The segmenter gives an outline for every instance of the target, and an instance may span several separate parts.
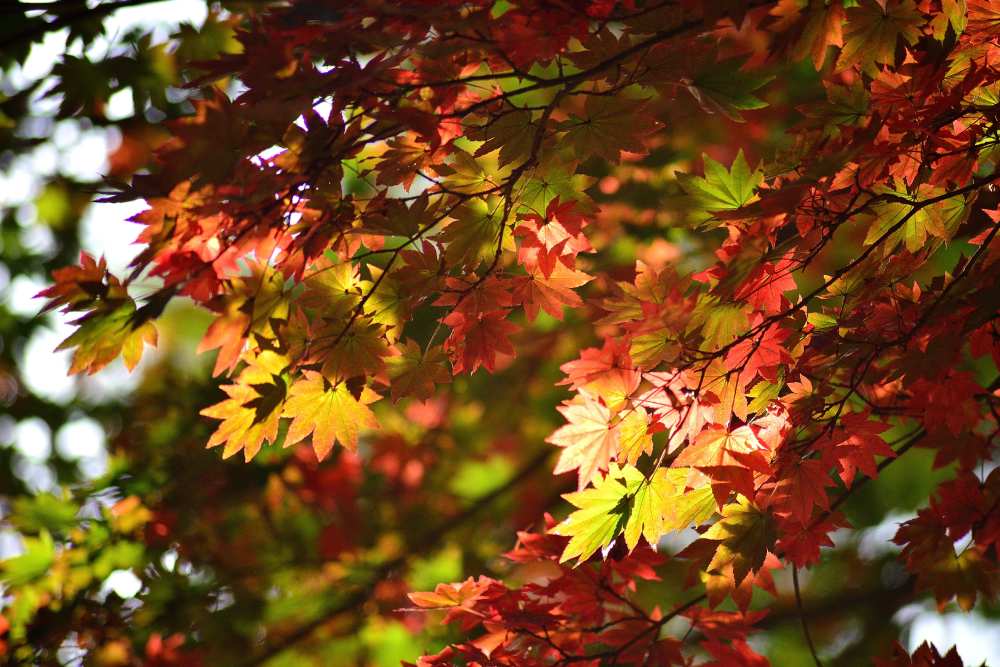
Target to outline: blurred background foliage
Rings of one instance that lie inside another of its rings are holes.
[[[232,31],[267,3],[169,0],[6,2],[0,9],[0,556],[0,658],[26,664],[393,665],[444,645],[449,638],[436,617],[405,611],[405,593],[483,573],[517,579],[515,567],[501,558],[517,531],[538,525],[543,511],[565,512],[560,494],[572,489],[572,479],[552,477],[548,434],[559,425],[559,365],[597,339],[582,313],[559,325],[544,313],[518,335],[519,357],[496,373],[461,377],[429,402],[379,403],[381,430],[363,441],[356,455],[339,449],[321,464],[306,447],[266,451],[249,464],[203,449],[211,428],[197,411],[218,399],[209,356],[194,353],[209,319],[193,307],[173,306],[159,323],[160,344],[131,376],[117,363],[98,376],[67,378],[68,355],[52,352],[69,328],[33,299],[53,268],[73,263],[80,249],[107,256],[112,269],[122,269],[134,254],[133,204],[93,204],[105,180],[120,181],[145,168],[164,134],[159,124],[192,111],[194,63],[238,50]],[[907,603],[909,580],[892,557],[895,523],[909,517],[947,471],[932,471],[931,457],[913,453],[853,497],[845,509],[859,530],[841,533],[835,551],[804,581],[807,615],[827,665],[859,665],[907,628],[911,647],[925,639],[961,644],[967,661],[1000,656],[997,609],[981,608],[973,616],[939,616]],[[759,114],[748,122],[705,114],[694,105],[682,107],[654,150],[613,170],[598,159],[587,165],[592,195],[602,208],[595,226],[593,269],[627,279],[637,258],[656,266],[675,261],[684,271],[706,267],[716,240],[692,229],[673,174],[694,171],[703,151],[727,163],[741,147],[752,161],[781,155],[786,128],[803,117]],[[779,666],[809,663],[789,582],[779,577],[779,595],[758,646]],[[819,95],[815,72],[804,64],[773,72],[781,84],[767,88],[773,110],[806,106]],[[679,599],[681,566],[640,592],[649,605]],[[693,536],[683,534],[662,547],[672,553]],[[218,82],[232,93],[239,82]]]

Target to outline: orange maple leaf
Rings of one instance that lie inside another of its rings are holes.
[[[678,456],[673,463],[673,467],[691,467],[692,469],[688,485],[694,487],[703,484],[709,480],[703,473],[693,468],[697,467],[738,466],[741,462],[732,454],[748,453],[767,449],[759,441],[749,426],[743,426],[731,431],[719,426],[711,426],[701,432]]]

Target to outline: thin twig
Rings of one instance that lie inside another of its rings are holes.
[[[803,610],[798,574],[798,568],[793,565],[792,570],[792,576],[796,603],[800,618],[804,637],[808,646],[816,667],[823,667],[822,663],[818,656]]]

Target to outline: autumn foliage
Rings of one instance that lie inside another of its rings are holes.
[[[402,415],[444,432],[474,379],[498,373],[492,393],[528,391],[538,365],[554,362],[561,376],[541,389],[560,402],[535,463],[556,476],[539,487],[564,494],[550,506],[539,496],[517,511],[521,527],[502,569],[400,598],[383,613],[452,626],[447,646],[409,659],[419,665],[768,665],[753,637],[767,629],[770,606],[789,577],[801,612],[801,582],[853,525],[843,509],[854,493],[913,451],[928,450],[941,481],[893,537],[908,600],[929,596],[940,610],[994,604],[1000,584],[1000,474],[994,465],[1000,403],[1000,239],[1000,7],[989,0],[745,0],[733,2],[368,1],[291,3],[242,15],[234,51],[195,63],[193,113],[167,121],[150,168],[104,186],[104,202],[142,200],[137,255],[124,276],[85,253],[77,266],[56,270],[42,298],[74,319],[72,373],[96,373],[120,355],[131,369],[157,340],[157,318],[182,299],[213,314],[198,350],[214,354],[217,397],[198,406],[215,456],[255,458],[309,447],[341,489],[329,511],[342,512],[366,467],[387,471],[388,457],[424,456],[391,439]],[[888,643],[867,648],[884,665],[961,665],[958,655],[926,644],[914,654]],[[146,664],[183,664],[182,638],[162,637]],[[640,591],[664,577],[677,582],[670,594],[651,599]],[[396,466],[398,504],[418,492]],[[801,614],[811,662],[825,655]]]

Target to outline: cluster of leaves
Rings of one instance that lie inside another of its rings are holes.
[[[200,412],[218,423],[206,444],[256,461],[308,440],[316,458],[376,465],[381,445],[361,446],[403,406],[425,410],[447,392],[461,398],[467,375],[516,370],[508,382],[526,387],[531,366],[562,354],[563,423],[546,438],[560,452],[553,473],[576,475],[568,515],[539,534],[522,533],[513,553],[521,584],[484,577],[410,596],[419,609],[449,609],[446,619],[465,637],[418,664],[768,664],[746,641],[767,612],[752,608],[755,588],[778,595],[772,572],[787,566],[799,601],[799,569],[820,566],[834,530],[852,525],[841,509],[853,493],[913,449],[927,449],[944,476],[923,509],[896,532],[912,595],[928,589],[939,607],[994,601],[998,584],[998,474],[986,472],[1000,428],[1000,304],[994,276],[1000,259],[1000,215],[994,191],[1000,168],[1000,14],[989,0],[877,0],[814,2],[439,2],[366,0],[332,8],[303,1],[243,20],[236,52],[202,64],[193,114],[168,122],[151,170],[118,185],[105,201],[144,200],[138,253],[127,277],[114,276],[94,257],[55,273],[47,307],[85,313],[63,346],[74,350],[73,371],[96,372],[120,354],[130,366],[155,338],[154,320],[180,296],[215,314],[199,349],[216,351],[214,374],[228,376],[224,399]],[[725,143],[699,162],[669,157],[684,141],[683,122],[706,116]],[[688,571],[683,587],[705,592],[644,607],[636,592],[676,564]],[[799,109],[773,76],[795,71],[811,78],[816,93]],[[926,646],[911,657],[901,650],[887,664],[953,664],[958,658]],[[689,256],[670,244],[638,254],[627,239],[684,238]],[[690,528],[699,536],[669,558],[653,550]],[[604,200],[619,191],[635,195],[624,209]],[[763,161],[765,128],[782,134]],[[157,286],[142,297],[132,286],[140,279]],[[375,578],[401,564],[389,557]],[[240,82],[232,96],[215,83]],[[624,246],[630,268],[613,260]]]

